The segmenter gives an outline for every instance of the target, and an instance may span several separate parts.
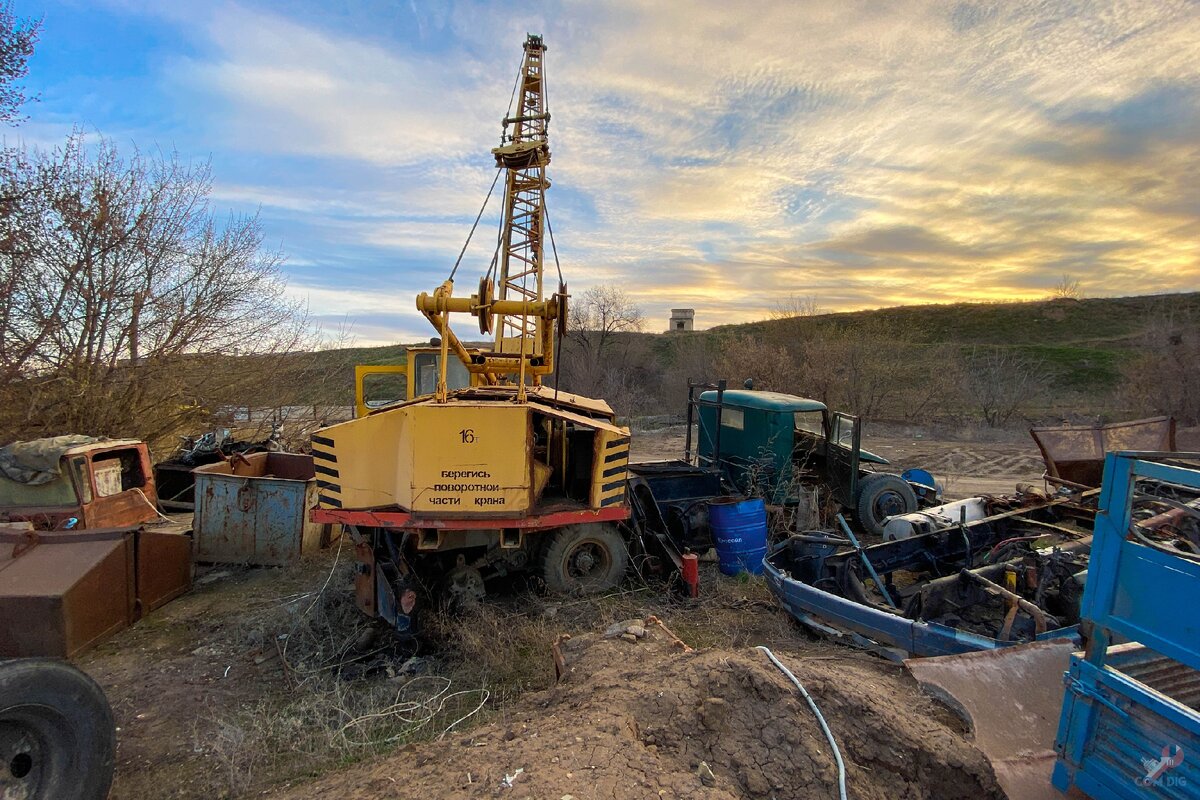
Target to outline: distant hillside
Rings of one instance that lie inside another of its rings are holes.
[[[811,337],[836,326],[881,325],[903,332],[907,342],[935,345],[957,345],[966,350],[979,345],[1011,347],[1042,361],[1064,388],[1080,391],[1109,389],[1119,377],[1120,363],[1132,353],[1152,326],[1162,320],[1200,320],[1200,292],[1191,293],[1010,303],[963,303],[940,305],[915,305],[714,327],[707,332],[713,336],[748,335],[758,338]]]
[[[963,303],[940,305],[914,305],[720,326],[690,334],[642,334],[637,336],[664,368],[670,357],[671,344],[683,336],[704,341],[712,352],[720,350],[722,340],[741,335],[783,343],[820,336],[824,332],[847,326],[882,326],[901,333],[907,344],[954,345],[966,351],[980,345],[1014,348],[1043,362],[1063,391],[1083,394],[1111,390],[1119,379],[1121,364],[1132,355],[1147,331],[1160,320],[1200,319],[1200,291],[1194,293],[1011,303]],[[295,355],[308,370],[315,368],[327,378],[306,392],[305,402],[349,403],[353,390],[353,364],[402,364],[405,345],[353,348]]]
[[[715,327],[710,332],[736,332],[757,335],[772,327],[799,324],[815,331],[826,325],[882,321],[908,329],[926,343],[1057,345],[1073,344],[1110,346],[1136,339],[1156,317],[1193,315],[1200,311],[1200,292],[1111,298],[1008,303],[962,303],[939,305],[911,305]]]

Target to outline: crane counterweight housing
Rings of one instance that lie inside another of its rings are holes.
[[[624,479],[628,457],[629,430],[611,422],[611,410],[602,402],[577,403],[583,399],[563,392],[555,403],[553,390],[542,388],[530,392],[527,403],[514,403],[515,389],[483,388],[456,391],[445,404],[426,397],[321,430],[312,441],[322,508],[331,510],[372,509],[379,516],[396,507],[447,526],[463,515],[503,518],[529,515],[536,511],[579,512],[623,503],[623,486],[604,486]]]
[[[569,591],[602,591],[620,580],[629,559],[619,526],[630,516],[626,493],[630,435],[605,401],[562,392],[543,384],[557,370],[555,341],[565,333],[568,295],[564,283],[547,296],[544,285],[544,246],[548,225],[545,202],[550,155],[545,87],[545,46],[540,36],[528,35],[514,93],[516,104],[504,117],[500,144],[491,151],[504,186],[504,205],[496,254],[473,295],[455,295],[454,272],[435,291],[418,295],[415,305],[438,332],[438,375],[434,391],[370,409],[354,420],[322,429],[311,440],[320,492],[316,520],[344,525],[354,540],[359,566],[355,581],[358,607],[406,634],[416,630],[416,613],[437,594],[461,602],[482,596],[487,580],[525,570],[539,572],[548,587]],[[467,346],[450,326],[452,314],[475,316],[480,333],[494,337],[484,346]],[[470,386],[451,390],[446,364],[456,358],[470,376]],[[428,385],[409,375],[408,386]]]

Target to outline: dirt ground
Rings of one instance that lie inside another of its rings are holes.
[[[877,658],[811,637],[775,606],[761,579],[725,579],[705,564],[701,601],[672,600],[660,584],[630,584],[606,597],[562,602],[517,585],[464,617],[432,617],[430,642],[417,652],[361,641],[368,628],[352,606],[348,552],[333,548],[289,569],[216,568],[200,576],[195,589],[78,660],[110,696],[119,727],[114,800],[272,796],[285,798],[452,797],[578,798],[709,797],[828,797],[835,791],[832,755],[807,705],[752,645],[767,644],[797,673],[826,715],[845,754],[852,797],[999,797],[990,771],[950,714],[923,696],[907,673]],[[1032,441],[947,442],[897,428],[872,434],[864,446],[903,467],[924,466],[946,485],[947,496],[1012,491],[1017,481],[1037,481],[1042,468]],[[692,651],[686,653],[659,632],[634,642],[598,636],[615,621],[658,616]],[[682,450],[682,431],[669,429],[634,436],[634,459],[677,458]],[[550,645],[563,633],[571,671],[556,683]]]
[[[468,733],[412,747],[386,758],[272,796],[279,800],[438,797],[597,798],[828,798],[838,779],[835,758],[813,714],[791,684],[760,652],[746,649],[692,651],[652,618],[618,623],[605,632],[562,641],[565,675],[553,688],[533,695],[506,719],[491,722]],[[780,650],[781,656],[818,701],[846,764],[846,780],[855,798],[931,797],[942,798],[1002,798],[988,763],[931,701],[914,694],[910,678],[897,667],[859,654],[809,655]]]

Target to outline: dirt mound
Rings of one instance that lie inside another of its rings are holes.
[[[533,695],[516,710],[467,734],[449,734],[443,741],[405,747],[396,754],[276,795],[280,798],[437,798],[450,797],[577,798],[825,798],[836,797],[836,764],[813,713],[791,684],[759,651],[691,651],[652,619],[562,641],[558,665],[562,678],[553,689]],[[950,725],[946,714],[916,691],[913,680],[892,665],[859,656],[804,659],[777,653],[810,691],[827,719],[846,762],[849,794],[856,798],[1003,798],[985,758]]]

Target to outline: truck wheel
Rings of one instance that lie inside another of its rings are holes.
[[[872,534],[879,536],[883,536],[883,522],[886,517],[912,512],[917,509],[917,499],[911,487],[897,475],[885,473],[875,473],[866,477],[861,484],[856,509],[856,517],[863,529]]]
[[[28,800],[57,800],[68,797],[83,800],[102,800],[107,797],[114,772],[115,728],[111,709],[102,690],[91,678],[64,661],[31,658],[0,662],[0,797]]]
[[[550,592],[569,594],[593,594],[605,591],[620,584],[628,565],[628,551],[624,540],[616,528],[607,524],[570,525],[555,532],[543,558],[543,577]]]

